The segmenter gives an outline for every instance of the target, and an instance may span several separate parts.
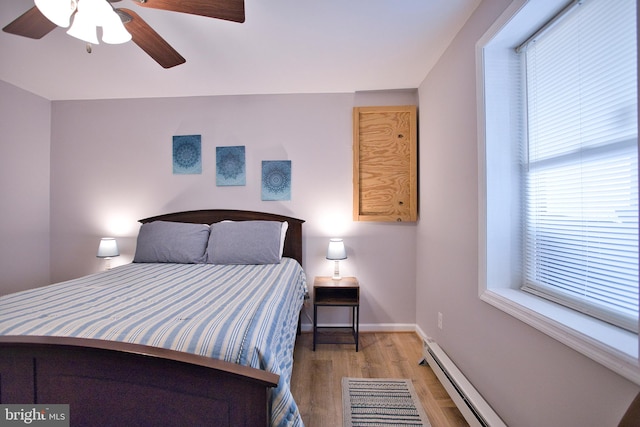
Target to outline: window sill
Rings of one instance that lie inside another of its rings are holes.
[[[640,386],[640,368],[638,354],[638,335],[574,311],[570,309],[519,290],[504,288],[499,289],[486,289],[481,292],[480,298],[486,302],[524,322],[610,369]]]

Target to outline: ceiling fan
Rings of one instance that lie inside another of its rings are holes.
[[[164,68],[171,68],[187,61],[135,12],[129,9],[112,7],[120,18],[127,32],[131,34],[131,40]],[[131,0],[139,6],[226,20],[241,23],[245,21],[244,0]],[[46,17],[37,6],[34,6],[3,28],[5,32],[34,39],[40,39],[58,26]],[[77,17],[76,4],[86,0],[69,0],[74,13]],[[109,3],[116,3],[122,0],[105,0]]]

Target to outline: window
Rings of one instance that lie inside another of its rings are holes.
[[[638,217],[637,108],[635,14],[633,0],[610,2],[599,0],[587,0],[555,19],[555,25],[530,41],[520,51],[524,61],[527,131],[523,174],[524,192],[524,289],[630,330],[638,332]]]
[[[529,0],[515,0],[478,43],[480,223],[480,298],[524,321],[640,385],[638,323],[638,187],[636,1],[578,0],[562,3]]]

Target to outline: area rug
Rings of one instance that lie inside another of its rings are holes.
[[[418,426],[429,427],[430,424],[413,386],[411,380],[403,379],[380,379],[350,378],[344,377],[342,381],[343,411],[343,427],[376,426]]]

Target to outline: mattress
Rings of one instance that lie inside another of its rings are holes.
[[[0,335],[46,335],[79,337],[135,343],[192,353],[272,372],[280,375],[279,383],[271,396],[273,426],[303,425],[289,386],[291,376],[298,317],[306,291],[305,275],[299,263],[285,257],[280,264],[254,265],[177,264],[165,263],[135,263],[118,267],[108,271],[64,282],[0,297]]]

